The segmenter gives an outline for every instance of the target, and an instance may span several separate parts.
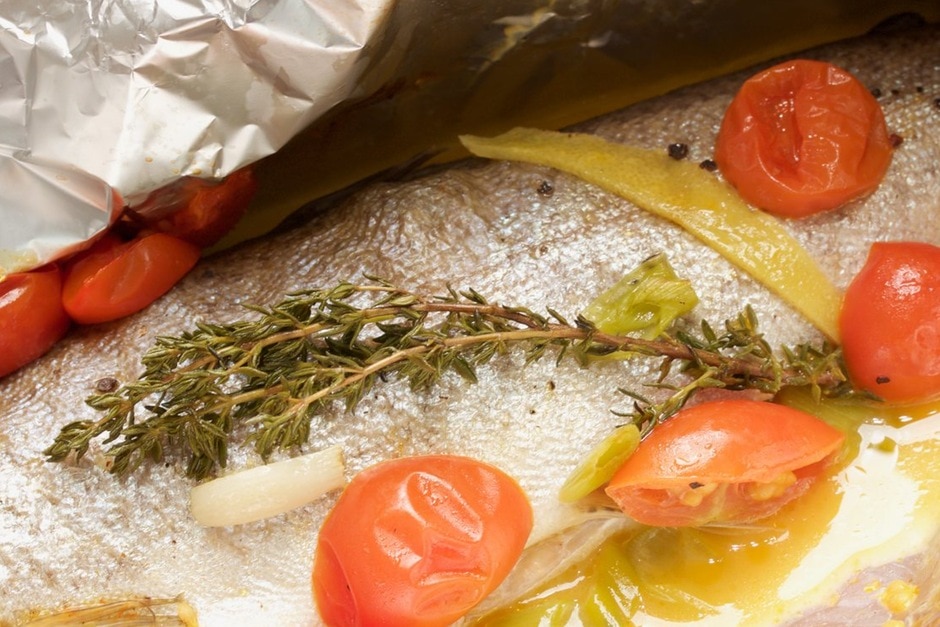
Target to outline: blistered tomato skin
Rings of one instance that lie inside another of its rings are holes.
[[[532,527],[532,510],[523,492],[512,479],[494,467],[460,456],[421,456],[387,461],[361,472],[350,482],[320,530],[312,578],[313,594],[323,621],[329,626],[401,626],[424,627],[450,625],[477,604],[503,580],[520,556]]]
[[[43,355],[68,331],[71,322],[61,303],[62,280],[60,270],[55,265],[28,272],[12,274],[0,281],[0,377],[7,375]]]
[[[652,431],[614,476],[605,491],[625,513],[641,523],[658,526],[697,526],[709,523],[745,523],[765,518],[804,493],[825,469],[845,439],[843,433],[805,412],[769,402],[745,400],[726,400],[702,403],[682,410]]]
[[[904,404],[927,401],[940,397],[940,247],[925,243],[907,242],[883,242],[873,244],[865,264],[846,291],[840,316],[840,324],[845,362],[854,385],[893,403]]]
[[[98,241],[92,248],[77,256],[71,261],[65,273],[62,300],[68,314],[79,324],[94,324],[119,319],[141,310],[163,295],[195,266],[200,256],[200,249],[191,243],[163,233],[153,233],[125,242],[110,234]]]
[[[827,63],[807,60],[793,60],[769,68],[746,81],[726,111],[716,142],[715,159],[723,175],[748,203],[780,216],[797,218],[832,209],[869,194],[878,186],[890,164],[892,145],[881,108],[868,89],[846,71]]]

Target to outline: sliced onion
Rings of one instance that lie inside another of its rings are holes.
[[[247,523],[274,516],[309,503],[330,491],[342,487],[345,483],[343,455],[341,447],[333,446],[318,452],[237,472],[196,486],[191,490],[191,511],[196,521],[205,526],[228,526]]]

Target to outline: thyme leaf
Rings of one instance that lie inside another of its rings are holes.
[[[265,460],[277,450],[300,446],[309,439],[312,421],[330,405],[339,402],[350,411],[379,380],[402,379],[415,391],[431,387],[448,371],[475,383],[479,367],[517,346],[523,348],[527,364],[554,353],[556,362],[569,357],[586,366],[598,359],[631,355],[661,359],[659,386],[674,370],[689,380],[659,405],[624,389],[634,401],[633,411],[623,414],[647,431],[679,409],[695,392],[703,388],[754,389],[773,394],[786,386],[811,386],[816,396],[851,394],[838,348],[828,344],[784,348],[778,357],[759,332],[755,313],[749,308],[724,324],[723,333],[704,322],[698,335],[674,328],[653,339],[603,333],[581,315],[572,322],[549,307],[545,316],[525,308],[491,303],[474,289],[428,298],[371,277],[365,284],[341,283],[330,288],[296,292],[272,307],[248,307],[257,317],[225,325],[201,324],[177,337],[159,337],[142,358],[143,372],[137,380],[87,398],[87,403],[104,415],[99,419],[68,423],[44,453],[50,461],[82,458],[100,435],[111,473],[126,476],[148,460],[162,460],[166,449],[180,449],[188,459],[187,475],[201,479],[224,467],[236,424],[247,425],[249,441]]]

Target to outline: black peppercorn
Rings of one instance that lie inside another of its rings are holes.
[[[678,160],[684,159],[688,156],[689,148],[687,144],[681,143],[670,143],[667,149],[669,157]]]

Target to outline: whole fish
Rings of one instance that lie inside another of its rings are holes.
[[[200,322],[226,322],[255,315],[242,305],[275,303],[291,291],[377,275],[403,288],[430,295],[471,287],[494,301],[543,311],[549,306],[571,319],[602,291],[653,253],[665,252],[678,275],[690,279],[701,301],[693,314],[717,324],[752,305],[772,346],[820,340],[818,332],[782,301],[678,227],[571,176],[547,168],[515,163],[468,160],[404,182],[374,184],[292,228],[205,260],[169,294],[142,313],[116,323],[78,329],[43,358],[0,382],[0,617],[14,623],[34,610],[111,599],[183,596],[198,611],[200,625],[318,625],[310,591],[310,572],[318,528],[336,495],[272,519],[231,528],[201,528],[189,514],[189,492],[194,482],[184,477],[175,454],[120,481],[96,464],[98,444],[77,464],[46,463],[43,452],[66,422],[100,417],[83,403],[101,380],[131,381],[140,373],[139,359],[157,335],[178,335]],[[392,379],[373,388],[351,413],[338,406],[314,423],[307,451],[338,443],[345,451],[349,475],[388,457],[434,452],[468,455],[494,464],[518,480],[533,502],[537,535],[553,530],[568,513],[556,500],[559,487],[581,458],[621,420],[610,411],[630,404],[617,388],[637,389],[656,378],[657,364],[639,360],[601,363],[588,368],[548,359],[523,367],[524,355],[518,350],[481,368],[476,386],[450,375],[429,391],[416,393]],[[878,95],[890,130],[903,140],[880,187],[871,196],[836,211],[785,224],[838,287],[845,287],[863,263],[871,241],[910,239],[940,244],[940,28],[924,27],[904,32],[874,35],[807,52],[801,56],[828,60],[850,71]],[[617,141],[665,151],[670,143],[687,144],[690,160],[710,159],[721,115],[749,71],[689,87],[582,124],[578,129]],[[249,446],[231,450],[227,472],[261,463]],[[891,616],[875,602],[865,615],[878,625]]]

